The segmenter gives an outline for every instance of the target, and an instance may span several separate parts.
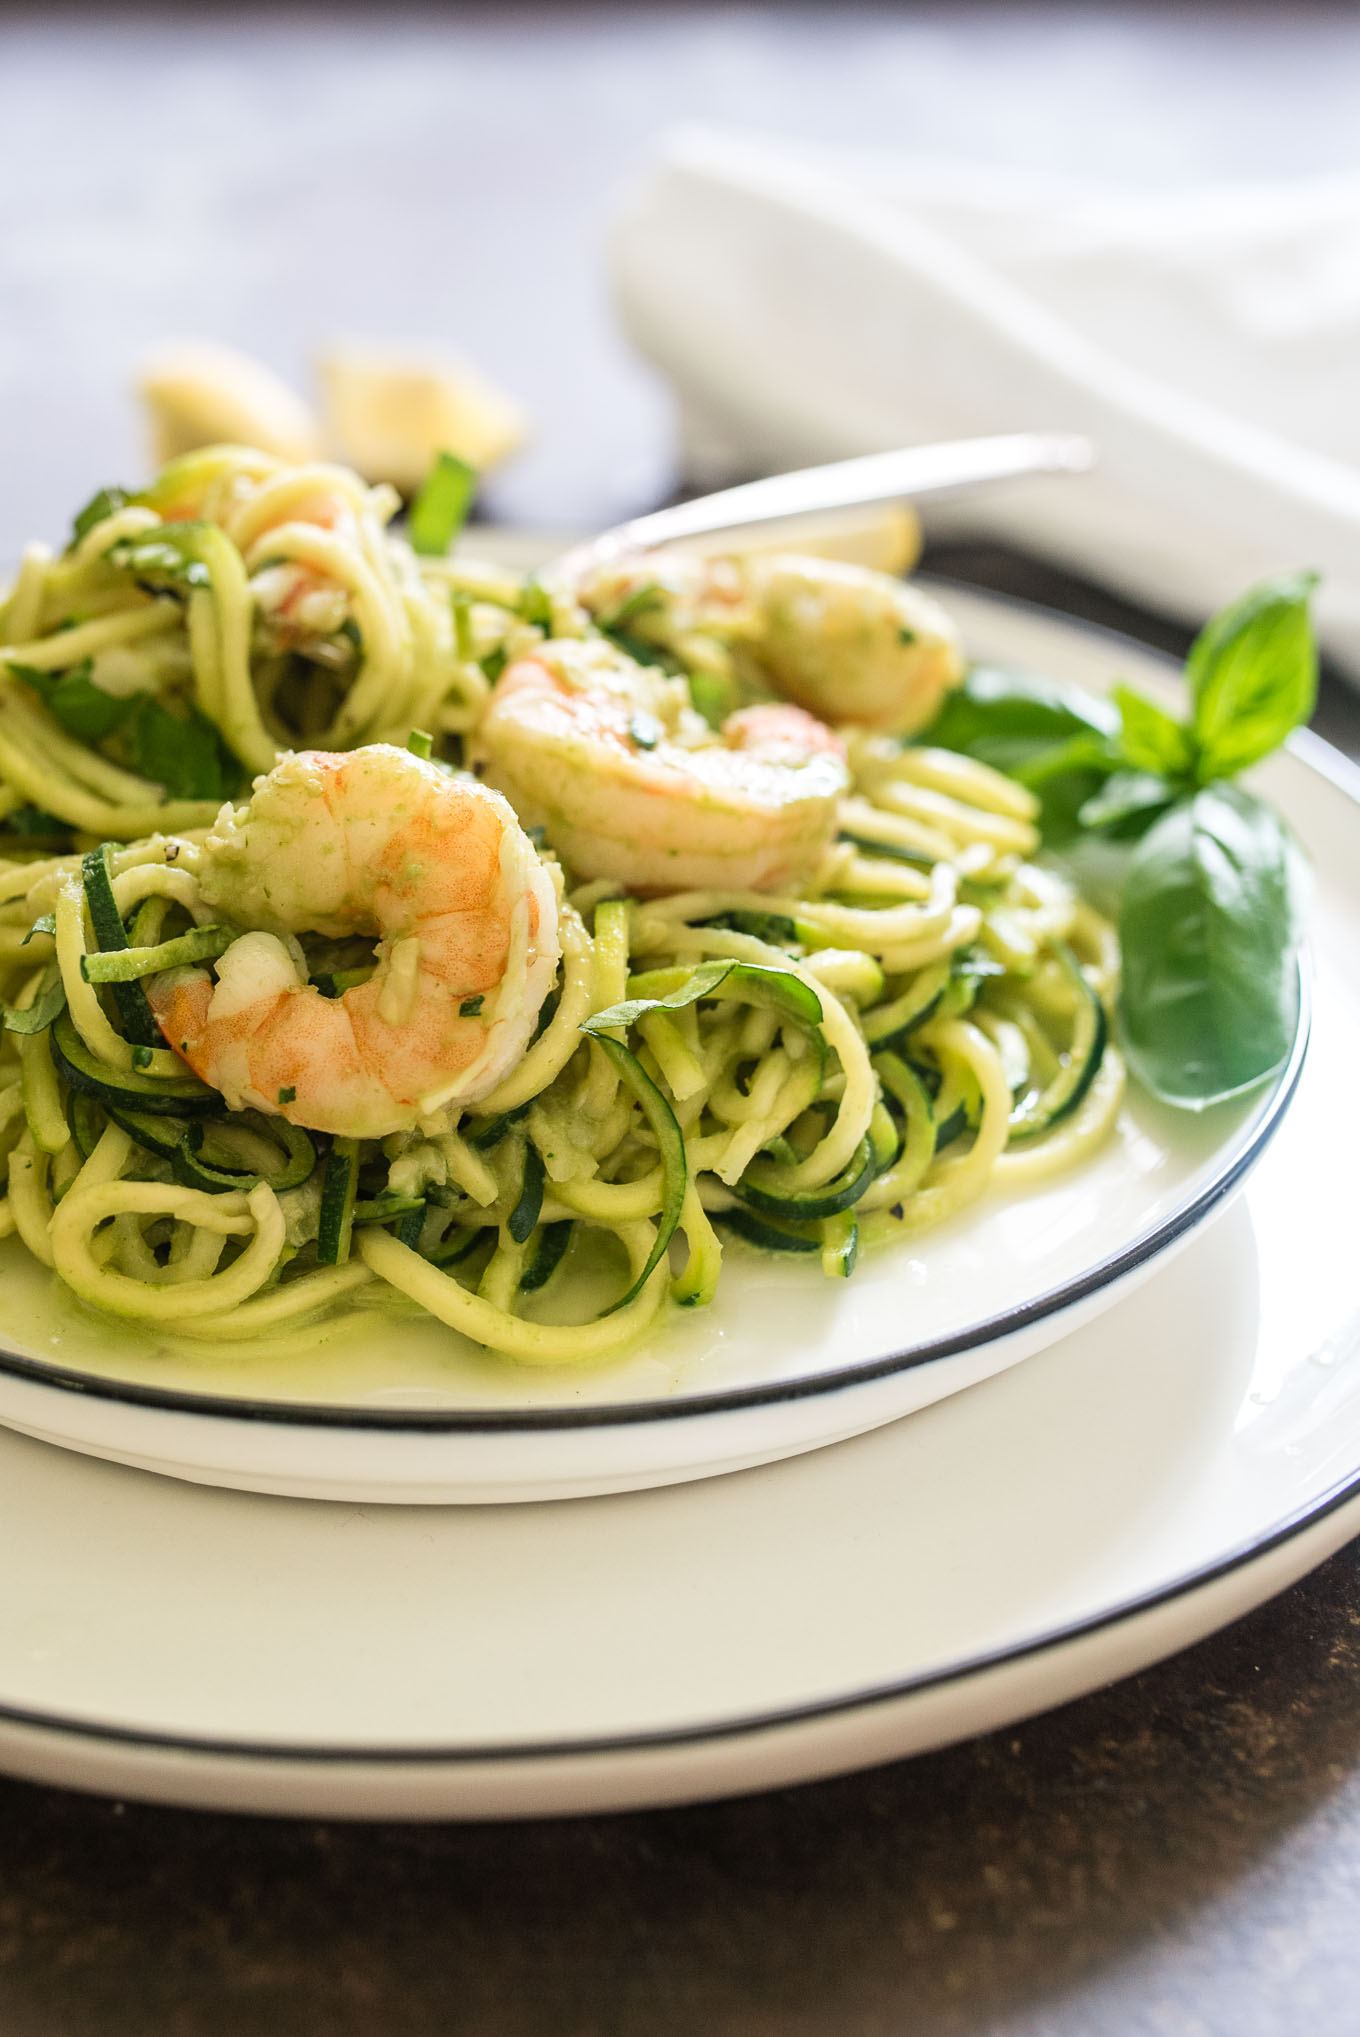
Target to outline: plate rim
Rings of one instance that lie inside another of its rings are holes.
[[[353,1743],[219,1738],[81,1718],[0,1703],[0,1728],[47,1733],[88,1742],[212,1760],[238,1760],[317,1769],[370,1766],[390,1772],[407,1768],[514,1767],[646,1754],[756,1740],[770,1734],[877,1711],[887,1706],[947,1690],[1048,1655],[1194,1597],[1263,1561],[1360,1498],[1359,1468],[1234,1549],[1155,1588],[1011,1644],[920,1674],[771,1710],[637,1732],[506,1743],[420,1743],[399,1747]]]
[[[1277,1131],[1297,1088],[1310,1041],[1311,1015],[1307,969],[1301,956],[1299,1020],[1289,1055],[1265,1093],[1260,1119],[1240,1151],[1194,1193],[1120,1249],[1056,1287],[963,1329],[895,1353],[794,1379],[641,1402],[603,1402],[577,1406],[482,1409],[387,1408],[207,1393],[124,1380],[0,1349],[0,1378],[136,1409],[295,1430],[310,1428],[358,1434],[486,1435],[622,1429],[726,1414],[835,1394],[993,1345],[1084,1302],[1142,1268],[1202,1224],[1239,1184]],[[1124,649],[1179,673],[1176,659],[1137,638],[1042,604],[933,574],[936,585]],[[1360,807],[1360,768],[1312,730],[1292,733],[1285,747]]]

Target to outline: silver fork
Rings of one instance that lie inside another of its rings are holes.
[[[702,540],[705,549],[749,529],[808,519],[824,512],[952,495],[990,484],[1040,475],[1085,472],[1095,463],[1095,450],[1088,438],[1066,434],[1017,433],[932,444],[868,455],[746,483],[635,518],[573,547],[552,562],[549,572],[573,581],[624,556]]]

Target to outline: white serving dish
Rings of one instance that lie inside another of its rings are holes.
[[[70,1448],[195,1481],[286,1495],[413,1504],[544,1500],[632,1490],[729,1472],[844,1440],[981,1382],[1078,1328],[1129,1293],[1227,1204],[1280,1121],[1298,1077],[1305,1043],[1302,1035],[1288,1070],[1252,1102],[1188,1118],[1132,1093],[1115,1141],[1081,1171],[1024,1195],[999,1191],[937,1231],[869,1255],[848,1284],[734,1249],[713,1308],[671,1322],[623,1364],[543,1372],[486,1357],[441,1325],[375,1322],[371,1332],[300,1351],[197,1353],[91,1319],[11,1239],[0,1250],[0,1424]],[[1166,662],[1119,639],[994,597],[948,591],[971,653],[1103,687],[1120,675],[1165,687]],[[1311,771],[1301,759],[1282,759],[1267,775],[1307,831]]]

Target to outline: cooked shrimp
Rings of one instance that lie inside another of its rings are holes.
[[[620,616],[634,636],[674,653],[687,670],[722,674],[769,688],[833,725],[853,724],[905,735],[927,726],[964,669],[956,634],[946,612],[926,593],[886,574],[848,562],[786,554],[740,559],[704,559],[682,555],[644,559],[600,572],[578,590],[587,608],[606,629]]]
[[[351,616],[364,632],[374,597],[360,565],[360,584],[354,584],[355,557],[373,553],[382,528],[399,504],[394,490],[368,488],[354,472],[322,462],[291,466],[229,446],[213,446],[172,461],[142,498],[167,521],[206,521],[222,527],[246,560],[252,596],[269,644],[280,650],[304,648],[334,637]]]
[[[730,716],[716,736],[687,703],[684,684],[633,662],[602,643],[555,642],[542,646],[504,672],[478,732],[478,762],[488,781],[506,793],[525,823],[542,825],[552,845],[580,876],[615,878],[640,891],[663,891],[720,886],[754,889],[785,885],[814,868],[835,832],[838,798],[847,786],[844,746],[833,733],[801,709],[781,703],[756,706]]]
[[[555,884],[504,800],[496,793],[391,746],[375,745],[343,754],[287,754],[257,785],[247,808],[224,808],[203,846],[198,878],[203,899],[232,920],[253,926],[216,961],[216,984],[202,968],[169,972],[151,983],[149,994],[166,1041],[235,1108],[251,1106],[313,1130],[375,1139],[416,1125],[448,1103],[471,1104],[489,1092],[522,1055],[555,975],[560,952]],[[296,934],[378,936],[373,976],[330,999],[308,981]]]
[[[780,555],[749,561],[745,575],[761,615],[762,627],[752,652],[779,693],[834,723],[853,723],[896,734],[909,734],[933,721],[947,691],[962,679],[964,667],[953,624],[938,603],[921,590],[873,570],[838,561]]]

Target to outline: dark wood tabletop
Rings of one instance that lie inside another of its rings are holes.
[[[1014,1729],[864,1775],[721,1805],[517,1826],[352,1826],[180,1812],[0,1781],[0,2032],[9,2037],[583,2037],[1292,2037],[1360,2033],[1360,1543],[1251,1617],[1146,1674]],[[665,396],[614,329],[598,250],[618,191],[668,122],[690,118],[1140,181],[1288,174],[1355,167],[1360,18],[1352,8],[730,6],[152,10],[0,10],[0,560],[34,534],[55,539],[93,487],[143,465],[127,381],[143,349],[172,333],[206,334],[245,346],[297,379],[314,347],[339,334],[452,338],[520,395],[537,423],[533,446],[489,491],[492,514],[538,525],[598,524],[662,498],[676,485]],[[1181,632],[1028,560],[974,544],[934,555],[945,571],[1072,608],[1174,648]],[[1333,683],[1319,713],[1324,732],[1360,756],[1360,701]]]

